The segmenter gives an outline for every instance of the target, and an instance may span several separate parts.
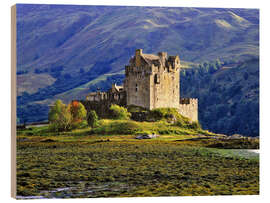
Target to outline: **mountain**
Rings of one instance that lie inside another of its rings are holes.
[[[48,5],[17,4],[17,64],[18,92],[18,115],[20,123],[47,119],[48,105],[56,99],[60,98],[67,102],[73,99],[81,99],[91,91],[95,91],[98,87],[104,90],[109,88],[112,82],[122,83],[124,67],[137,48],[142,48],[144,53],[156,53],[163,50],[170,55],[179,55],[181,60],[189,67],[194,67],[206,61],[214,61],[218,59],[222,62],[233,60],[239,62],[243,62],[259,56],[259,9],[187,8],[104,6]]]

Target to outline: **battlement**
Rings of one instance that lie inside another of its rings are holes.
[[[194,98],[181,98],[180,100],[179,109],[179,113],[182,115],[191,119],[191,121],[198,121],[198,99]]]
[[[101,101],[109,101],[114,103],[118,103],[119,102],[123,103],[122,100],[125,100],[126,94],[124,90],[123,86],[117,86],[116,84],[112,84],[112,85],[111,89],[106,92],[102,92],[98,91],[99,92],[93,92],[89,93],[86,97],[86,101],[100,102]]]
[[[198,104],[198,99],[196,98],[180,98],[180,104],[192,104],[193,105]]]
[[[158,52],[157,55],[151,54],[147,54],[143,53],[142,49],[137,49],[134,56],[130,59],[129,64],[126,68],[126,73],[129,72],[139,72],[143,71],[139,68],[141,68],[149,73],[154,72],[163,72],[165,71],[170,72],[175,71],[180,69],[180,59],[178,55],[174,56],[168,56],[166,52]]]
[[[106,100],[107,98],[107,93],[105,92],[93,92],[89,93],[86,97],[86,100],[89,101],[99,101]]]

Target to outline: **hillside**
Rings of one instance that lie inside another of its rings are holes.
[[[166,51],[170,55],[180,55],[180,59],[185,62],[185,66],[192,67],[204,62],[219,59],[223,61],[233,60],[238,61],[246,61],[259,56],[259,11],[255,9],[232,9],[186,8],[141,7],[75,6],[50,5],[31,5],[17,4],[17,48],[18,52],[17,63],[18,85],[18,112],[19,122],[31,122],[39,120],[47,120],[48,104],[59,97],[66,102],[76,98],[81,99],[90,91],[95,91],[98,87],[104,90],[109,88],[112,82],[122,83],[124,66],[128,63],[136,48],[142,48],[145,53],[155,53],[159,51]],[[210,115],[205,114],[200,117],[202,123],[209,119]],[[197,95],[192,93],[186,93],[182,96],[191,95]],[[28,80],[35,76],[36,80]],[[244,96],[239,91],[239,97]],[[258,98],[258,91],[254,96]],[[225,75],[232,73],[227,71]],[[208,92],[211,97],[212,92]]]
[[[199,119],[203,127],[212,131],[231,135],[235,133],[243,134],[249,136],[259,136],[259,61],[257,57],[252,59],[236,63],[232,63],[224,65],[214,72],[209,71],[202,73],[205,67],[188,69],[182,71],[181,94],[184,97],[195,97],[199,99]]]

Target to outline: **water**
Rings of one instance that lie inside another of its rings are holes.
[[[109,182],[109,183],[98,185],[90,185],[87,187],[70,187],[58,188],[51,190],[45,191],[41,191],[40,194],[42,195],[34,196],[16,196],[17,199],[46,199],[59,198],[80,197],[81,195],[85,195],[86,196],[93,193],[96,193],[104,191],[124,191],[128,189],[128,185],[124,183],[114,182]],[[84,182],[79,182],[82,183]]]

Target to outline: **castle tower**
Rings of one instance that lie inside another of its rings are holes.
[[[167,57],[167,53],[163,52],[159,52],[158,55],[148,54],[143,54],[142,49],[136,49],[135,56],[130,59],[130,64],[125,67],[125,75],[124,88],[126,92],[127,96],[127,105],[134,105],[143,107],[149,109],[160,108],[164,107],[179,108],[180,92],[180,61],[179,56],[171,56]]]

